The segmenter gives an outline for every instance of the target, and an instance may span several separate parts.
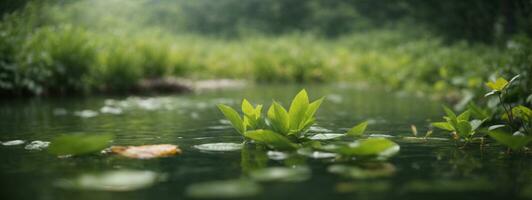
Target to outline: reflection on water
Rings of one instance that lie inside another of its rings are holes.
[[[322,96],[328,97],[318,112],[317,125],[311,129],[317,140],[344,139],[341,134],[359,122],[369,119],[368,133],[375,137],[387,137],[401,145],[401,151],[385,163],[366,163],[355,160],[338,160],[335,154],[302,149],[295,152],[270,151],[261,146],[247,143],[232,129],[216,108],[216,104],[223,103],[236,107],[244,96],[253,102],[264,103],[276,99],[286,106],[288,102],[303,86],[256,86],[235,90],[217,90],[187,95],[143,97],[104,97],[39,99],[4,101],[0,103],[0,158],[0,172],[4,186],[1,193],[3,199],[183,199],[195,197],[210,197],[205,188],[226,188],[226,197],[242,196],[259,199],[390,199],[472,199],[531,198],[532,173],[530,156],[502,155],[503,148],[493,144],[486,144],[482,149],[476,143],[460,149],[444,133],[436,132],[429,139],[412,137],[411,125],[415,125],[420,133],[426,133],[428,121],[441,118],[439,102],[382,91],[359,90],[348,86],[306,86],[312,99]],[[147,160],[136,160],[108,154],[99,154],[76,157],[59,158],[46,153],[47,142],[58,135],[80,132],[90,134],[112,133],[117,136],[112,145],[176,144],[183,150],[183,155]],[[57,181],[89,185],[85,187],[57,187]],[[244,194],[227,192],[231,190],[241,191],[243,183],[247,189]],[[124,178],[122,171],[132,174],[132,179]],[[105,184],[111,184],[115,189],[106,189]],[[117,192],[122,187],[127,188]]]

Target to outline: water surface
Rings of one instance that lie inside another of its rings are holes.
[[[528,156],[508,156],[501,153],[505,149],[495,144],[488,144],[481,148],[477,143],[461,149],[452,141],[428,140],[405,140],[400,137],[411,136],[410,126],[415,124],[420,134],[424,134],[430,121],[439,120],[442,113],[440,103],[426,98],[378,90],[357,89],[348,85],[306,86],[311,98],[328,97],[319,110],[315,132],[341,133],[361,121],[369,119],[368,133],[388,135],[401,146],[400,152],[385,163],[396,170],[391,176],[361,179],[346,177],[328,172],[327,167],[340,162],[331,158],[316,159],[294,154],[284,159],[268,158],[268,151],[248,145],[241,151],[219,152],[202,152],[192,146],[200,144],[222,142],[241,143],[242,139],[227,123],[216,107],[219,102],[236,107],[244,97],[255,103],[268,104],[273,98],[278,100],[286,107],[290,100],[303,86],[290,85],[273,86],[252,86],[244,88],[197,92],[193,94],[143,97],[139,96],[119,96],[9,100],[2,101],[0,105],[0,141],[25,140],[26,144],[11,146],[0,146],[1,199],[158,199],[190,199],[185,193],[186,188],[195,183],[219,180],[247,179],[252,171],[266,167],[279,166],[305,166],[311,170],[310,178],[300,182],[259,182],[262,192],[246,199],[463,199],[523,199],[532,197],[532,159]],[[56,136],[78,132],[94,134],[111,133],[117,135],[112,145],[132,145],[168,143],[179,145],[184,153],[180,156],[148,160],[135,160],[112,155],[99,154],[66,158],[58,158],[43,151],[24,149],[25,145],[34,140],[49,141]],[[58,181],[90,173],[122,169],[151,171],[162,177],[149,187],[131,191],[118,192],[67,188],[58,186]],[[435,132],[434,137],[449,138],[445,133]]]

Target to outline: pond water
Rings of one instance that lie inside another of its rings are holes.
[[[532,198],[532,160],[529,156],[505,155],[503,147],[490,143],[480,148],[480,144],[472,144],[464,149],[458,148],[454,142],[437,138],[449,138],[446,133],[435,131],[431,140],[408,139],[402,138],[412,136],[411,125],[415,125],[420,135],[426,132],[429,121],[440,120],[442,113],[440,103],[424,98],[390,92],[361,89],[347,85],[315,85],[305,86],[291,85],[263,86],[259,85],[236,89],[206,91],[190,94],[165,96],[135,97],[108,96],[103,97],[31,99],[2,101],[0,107],[0,141],[24,140],[25,144],[0,145],[1,199],[158,199],[190,199],[207,195],[218,188],[202,188],[200,183],[224,180],[249,180],[235,190],[250,190],[245,184],[254,186],[244,199],[468,199],[521,199]],[[374,165],[382,166],[368,173],[358,171],[349,175],[333,173],[342,170],[342,166],[360,165],[355,161],[347,162],[328,157],[314,158],[300,154],[286,154],[270,151],[248,144],[238,150],[212,152],[201,150],[193,146],[209,143],[241,143],[242,139],[228,124],[216,107],[219,102],[236,107],[244,97],[255,103],[269,104],[272,98],[287,106],[291,98],[304,86],[312,98],[327,97],[317,115],[317,124],[312,130],[318,133],[344,133],[347,129],[364,120],[369,119],[368,134],[387,136],[400,145],[400,152],[388,160]],[[183,151],[183,155],[147,160],[136,160],[115,155],[103,154],[61,158],[48,154],[45,149],[27,147],[33,141],[51,141],[55,136],[80,132],[92,134],[112,133],[116,135],[112,145],[177,144]],[[66,187],[61,183],[89,174],[137,169],[137,173],[116,175],[132,182],[140,181],[124,191],[110,191],[103,188],[84,188]],[[253,181],[252,173],[267,167],[289,167],[304,168],[303,173],[286,180]]]

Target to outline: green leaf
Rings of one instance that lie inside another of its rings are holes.
[[[476,120],[471,120],[470,123],[472,127],[472,130],[476,130],[477,129],[481,126],[484,121],[485,120],[480,120],[474,119]]]
[[[244,114],[245,128],[249,127],[249,129],[254,129],[258,128],[261,124],[261,115],[262,105],[257,105],[256,109],[253,106],[247,99],[243,99],[242,104],[242,111]]]
[[[282,134],[287,134],[289,131],[289,115],[287,111],[278,103],[277,102],[273,102],[268,111],[268,118],[275,131],[277,131]]]
[[[244,133],[245,137],[247,137],[259,143],[262,143],[267,145],[275,149],[284,150],[292,150],[297,148],[297,145],[293,143],[288,139],[282,135],[269,130],[264,130],[258,129],[260,130],[248,131]]]
[[[490,118],[488,111],[481,108],[479,106],[472,102],[471,101],[468,105],[468,110],[472,111],[471,112],[471,115],[477,118],[482,119],[486,119]]]
[[[399,145],[392,141],[385,138],[367,138],[369,139],[359,140],[347,146],[341,147],[334,150],[338,153],[345,156],[383,156],[387,157],[393,155],[399,151]]]
[[[435,123],[431,123],[434,127],[449,131],[455,131],[453,127],[454,126],[449,125],[451,124],[447,122],[433,122]]]
[[[494,81],[488,82],[487,81],[486,86],[493,90],[497,91],[501,91],[508,85],[508,81],[505,79],[501,77]]]
[[[457,134],[463,137],[468,137],[473,133],[472,129],[473,130],[471,125],[470,122],[461,120],[462,121],[458,121],[458,123],[456,129]]]
[[[498,142],[514,150],[519,150],[526,146],[532,141],[532,136],[515,135],[512,135],[501,129],[493,129],[495,130],[490,130],[488,134],[494,139]]]
[[[456,114],[452,111],[452,110],[445,106],[443,106],[445,112],[448,118],[449,117],[452,121],[453,119],[456,120],[457,118]]]
[[[458,122],[459,121],[461,120],[468,121],[470,119],[471,111],[469,110],[467,110],[465,111],[457,117]]]
[[[309,102],[307,92],[303,89],[295,96],[291,104],[288,112],[289,116],[289,122],[290,130],[296,132],[300,130],[299,128],[302,123],[305,123],[305,118],[307,110],[309,106]]]
[[[368,123],[369,122],[365,121],[363,122],[362,122],[350,129],[346,134],[349,136],[355,137],[359,137],[363,135],[367,127]]]
[[[58,155],[79,155],[97,152],[107,147],[108,147],[109,142],[115,137],[111,134],[102,134],[94,135],[79,134],[75,135],[66,135],[60,136],[56,138],[52,141],[48,150],[51,154]]]
[[[512,113],[514,117],[522,120],[525,122],[526,122],[530,123],[532,119],[532,110],[527,107],[520,105],[513,108],[512,109]]]
[[[320,106],[324,98],[324,97],[321,98],[309,104],[308,108],[305,114],[305,118],[304,121],[305,123],[300,124],[298,128],[300,130],[304,130],[309,127],[314,123],[314,116],[316,112]],[[309,124],[310,123],[312,124]]]
[[[221,104],[219,104],[218,107],[220,110],[224,115],[231,123],[234,128],[240,133],[242,134],[244,133],[246,129],[244,125],[244,122],[240,116],[235,110],[228,106]]]
[[[243,99],[242,102],[241,106],[242,108],[241,107],[243,114],[244,112],[244,115],[254,116],[255,114],[255,110],[251,103],[246,99]]]

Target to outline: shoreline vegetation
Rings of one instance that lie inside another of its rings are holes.
[[[236,79],[259,83],[317,83],[360,82],[397,91],[407,91],[432,94],[454,101],[470,94],[481,94],[485,83],[489,78],[522,74],[523,85],[529,84],[531,44],[531,40],[525,36],[516,36],[500,45],[472,42],[465,40],[449,41],[422,28],[410,25],[398,25],[394,27],[370,28],[330,37],[310,31],[289,31],[274,35],[245,32],[234,37],[215,36],[190,33],[175,33],[156,26],[147,27],[133,23],[120,14],[105,24],[106,15],[100,16],[84,6],[87,2],[57,4],[46,2],[30,2],[24,8],[4,15],[0,25],[0,93],[4,96],[34,96],[111,93],[123,94],[142,90],[187,91],[187,87],[176,86],[174,79],[202,80],[221,79]]]

